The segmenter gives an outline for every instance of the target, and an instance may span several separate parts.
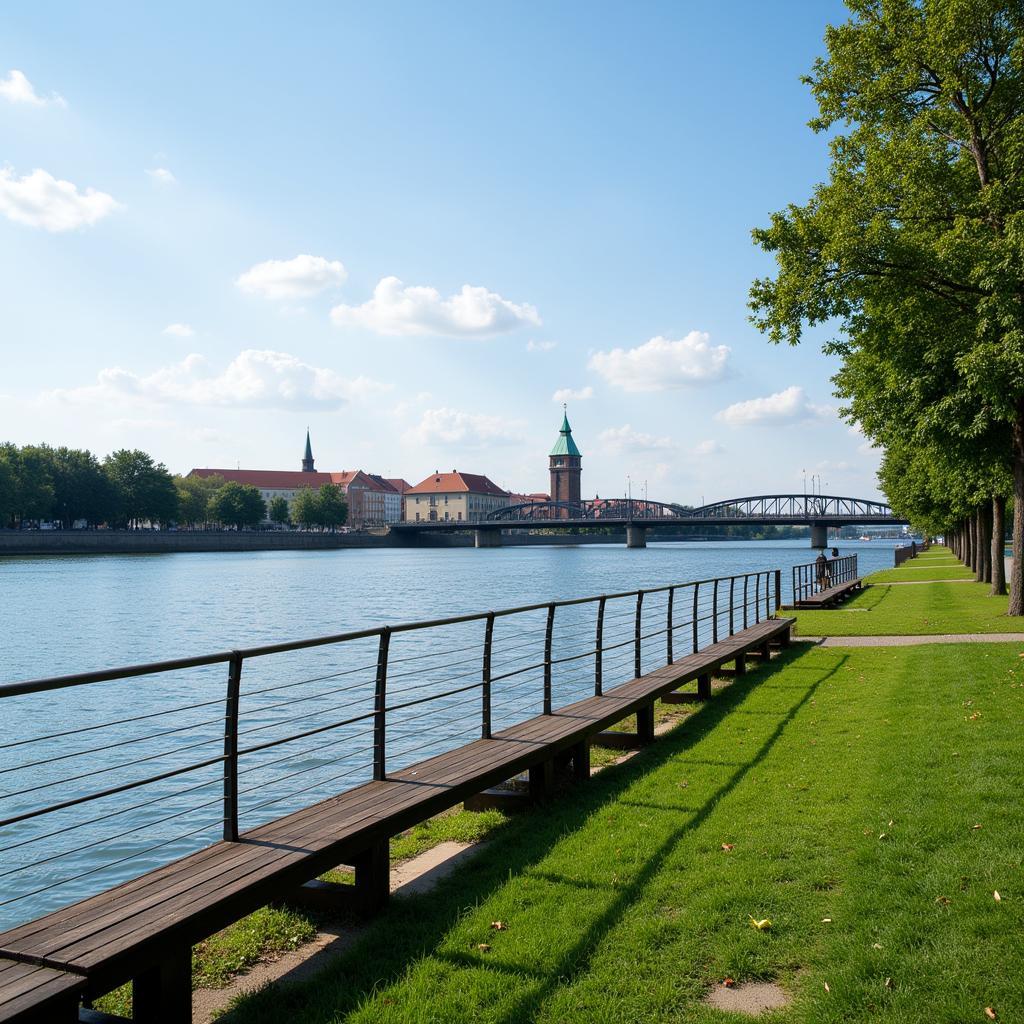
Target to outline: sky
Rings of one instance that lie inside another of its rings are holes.
[[[828,171],[827,141],[806,127],[814,106],[801,77],[822,52],[824,27],[846,17],[833,1],[562,3],[326,3],[23,5],[6,11],[0,62],[0,440],[88,447],[101,456],[120,447],[144,448],[177,473],[196,467],[298,469],[308,426],[319,470],[363,469],[416,482],[438,469],[484,473],[509,490],[547,490],[547,458],[566,406],[583,459],[583,495],[641,495],[689,503],[821,487],[825,493],[874,497],[878,454],[839,415],[830,380],[838,365],[819,350],[831,331],[816,328],[798,348],[772,346],[748,321],[747,289],[774,266],[751,242],[750,232],[790,202],[803,202]]]

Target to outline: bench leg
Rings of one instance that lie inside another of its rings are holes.
[[[637,711],[636,715],[637,729],[637,738],[640,743],[652,743],[655,737],[654,728],[654,703]]]
[[[576,782],[588,781],[590,777],[590,743],[585,740],[575,745],[571,748],[573,777]]]
[[[791,627],[787,626],[783,633],[779,635],[780,646],[783,648],[789,647],[791,643]]]
[[[135,977],[132,982],[133,1020],[147,1024],[190,1024],[192,1017],[192,994],[191,947],[186,947],[168,955],[158,964]]]
[[[554,764],[552,760],[547,760],[529,768],[529,792],[531,800],[538,801],[545,799],[550,793],[553,785],[554,771]]]
[[[746,653],[735,656],[735,674],[738,676],[744,675],[747,671],[746,658]]]
[[[368,916],[380,910],[387,904],[390,893],[390,869],[389,840],[385,839],[375,844],[354,859],[353,865],[355,869],[356,909],[358,913]]]
[[[711,698],[711,690],[712,678],[710,674],[705,674],[698,677],[697,686],[697,696],[699,700],[706,700]]]

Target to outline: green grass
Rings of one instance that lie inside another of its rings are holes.
[[[910,564],[897,568],[881,570],[866,577],[866,582],[926,582],[936,580],[956,580],[963,579],[974,580],[974,573],[963,566],[940,563],[934,566]]]
[[[652,747],[559,800],[515,818],[494,835],[488,848],[428,894],[393,903],[348,953],[309,983],[243,998],[235,1018],[246,1023],[407,1022],[723,1022],[730,1018],[701,1004],[702,996],[723,977],[778,980],[794,995],[794,1005],[770,1017],[775,1022],[888,1022],[936,1024],[981,1020],[988,1005],[1005,1021],[1024,1019],[1024,973],[1019,970],[1020,937],[1024,928],[1024,840],[1019,801],[1024,775],[1019,726],[1024,710],[1024,667],[1017,644],[885,649],[793,649],[771,666],[739,679]],[[768,933],[751,929],[747,915],[773,920]]]
[[[797,618],[796,633],[808,636],[878,635],[1013,632],[1024,632],[1024,617],[1007,617],[1008,597],[989,597],[989,584],[950,584],[938,583],[934,585],[905,586],[869,585],[858,595],[834,609],[788,612]]]

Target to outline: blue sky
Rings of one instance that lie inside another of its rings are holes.
[[[835,414],[821,332],[797,349],[772,348],[747,322],[746,289],[772,266],[750,243],[750,229],[789,201],[802,201],[827,169],[826,144],[805,127],[813,105],[799,78],[821,51],[825,23],[843,19],[841,4],[826,2],[676,4],[293,4],[56,5],[7,11],[0,49],[0,438],[93,448],[144,447],[177,472],[199,465],[297,469],[307,424],[320,469],[361,468],[417,481],[437,468],[482,472],[514,490],[546,489],[546,456],[560,423],[562,390],[584,459],[584,493],[622,494],[628,476],[653,497],[691,502],[803,487],[803,471],[819,473],[831,493],[874,494],[877,457]]]

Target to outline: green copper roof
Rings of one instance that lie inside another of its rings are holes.
[[[552,456],[563,455],[568,456],[581,457],[581,453],[572,437],[571,429],[566,414],[563,418],[563,423],[560,429],[560,435],[555,445],[549,454]]]

